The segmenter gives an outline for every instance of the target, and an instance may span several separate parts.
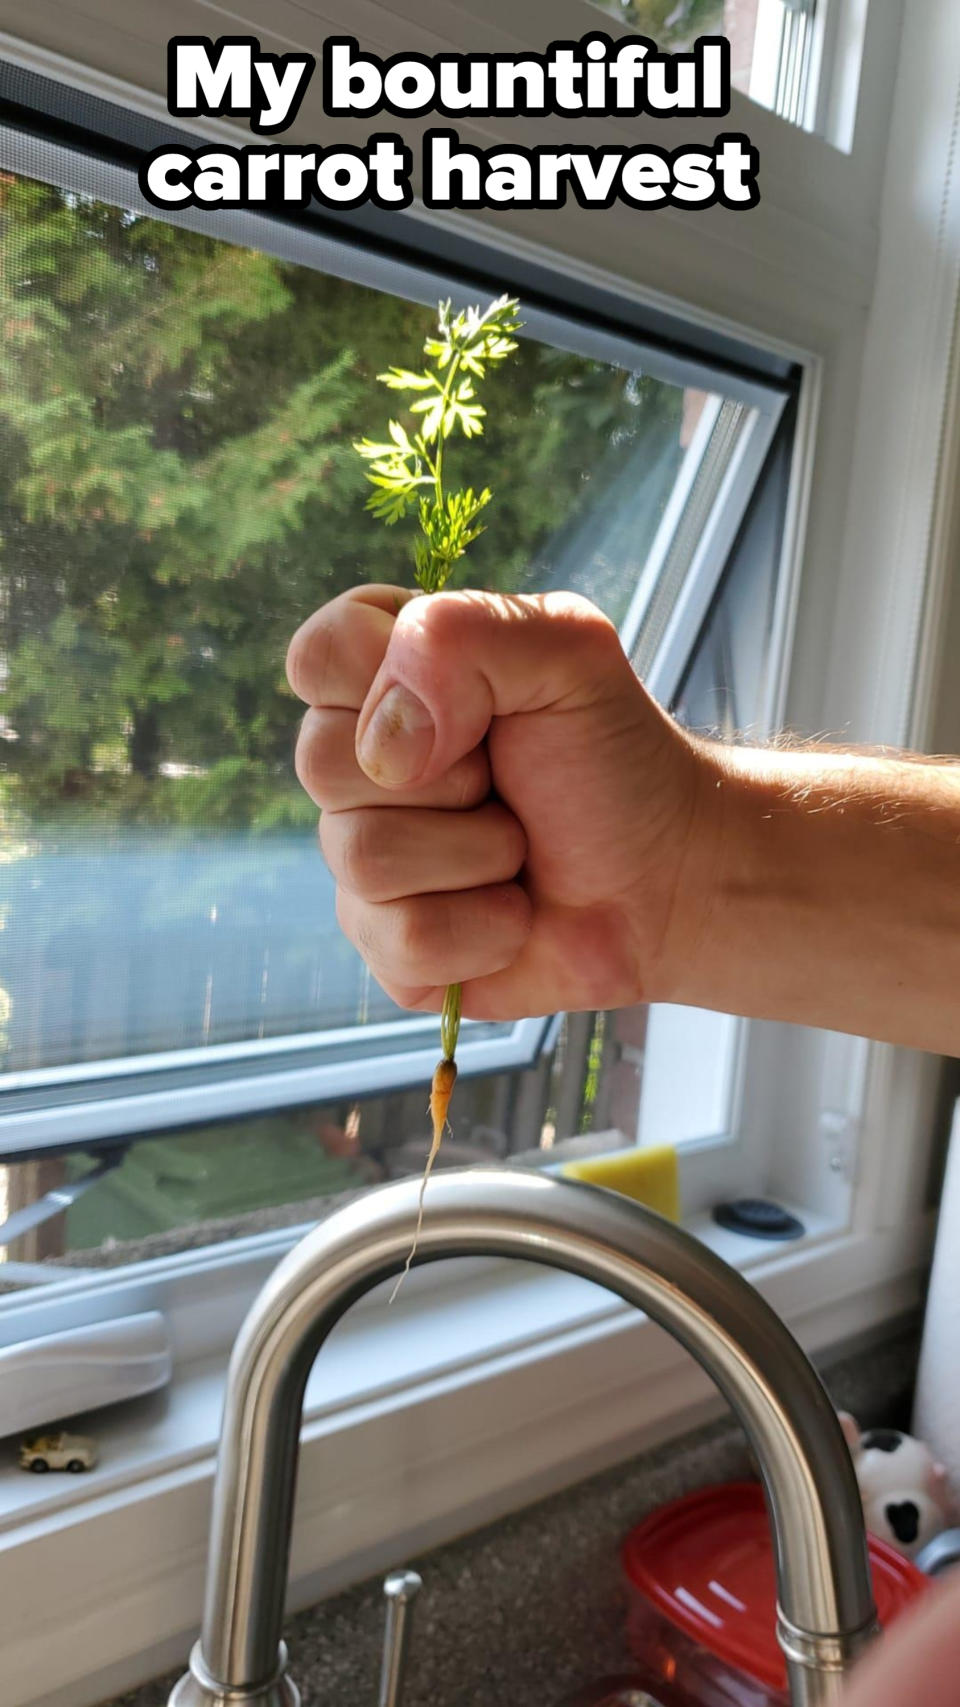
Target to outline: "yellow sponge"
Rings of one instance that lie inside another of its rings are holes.
[[[599,1157],[567,1162],[560,1169],[563,1176],[616,1191],[654,1210],[666,1218],[678,1222],[680,1214],[677,1156],[674,1146],[663,1145],[654,1147],[634,1148]]]

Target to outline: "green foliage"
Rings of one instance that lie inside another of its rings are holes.
[[[599,0],[601,7],[637,33],[653,38],[661,49],[674,51],[689,48],[698,35],[724,33],[724,0]]]
[[[358,498],[367,488],[355,441],[383,439],[377,374],[392,372],[398,395],[414,402],[438,395],[434,381],[407,390],[427,338],[430,369],[446,381],[451,364],[428,308],[29,180],[0,175],[0,332],[4,353],[0,419],[0,828],[8,847],[50,823],[270,829],[310,823],[314,811],[294,780],[291,758],[299,709],[284,681],[284,657],[290,634],[314,607],[361,580],[398,584],[407,579],[394,528],[367,528]],[[542,586],[556,532],[601,505],[606,483],[647,443],[675,440],[681,393],[656,382],[526,340],[513,355],[500,406],[469,441],[470,484],[448,480],[455,504],[429,516],[441,569],[456,579],[468,535],[472,581],[495,590]],[[477,397],[457,392],[445,456],[454,475]],[[489,490],[498,493],[498,527],[481,536],[477,521]],[[428,410],[410,411],[406,443],[426,434]],[[479,381],[469,340],[457,383]]]
[[[415,580],[427,594],[444,588],[454,564],[483,531],[476,520],[493,495],[490,489],[446,492],[443,481],[444,444],[459,432],[466,440],[482,436],[486,409],[478,403],[472,377],[482,381],[490,364],[500,363],[519,348],[512,334],[520,328],[516,300],[504,295],[490,303],[485,311],[472,306],[454,315],[449,299],[439,305],[436,331],[425,340],[423,354],[436,364],[417,373],[395,366],[377,376],[389,389],[414,394],[408,411],[422,419],[412,438],[396,419],[388,423],[389,443],[362,441],[353,446],[370,465],[367,477],[376,489],[365,506],[389,526],[398,522],[416,500],[420,534],[414,545]],[[458,983],[446,989],[441,1014],[441,1034],[444,1062],[454,1061],[461,1020],[462,990]],[[440,1142],[446,1110],[434,1118],[434,1148]]]
[[[11,775],[6,799],[29,818],[104,816],[138,821],[271,824],[304,817],[290,762],[294,715],[282,672],[286,640],[305,612],[327,594],[331,573],[316,539],[344,544],[338,522],[359,483],[349,447],[365,368],[345,336],[350,306],[343,286],[326,293],[329,325],[320,327],[320,302],[303,307],[298,268],[22,180],[0,183],[0,321],[4,334],[6,381],[0,405],[0,560],[6,717],[16,737],[1,749]],[[384,320],[396,340],[404,319],[390,302]],[[356,575],[347,559],[332,577],[342,586]],[[372,336],[370,362],[387,354]],[[216,784],[230,773],[234,794]]]
[[[487,486],[477,494],[472,487],[447,493],[443,483],[443,446],[459,432],[467,440],[483,435],[486,409],[478,403],[472,377],[482,381],[490,364],[500,363],[519,348],[512,334],[519,329],[516,300],[503,295],[482,311],[473,306],[453,316],[450,300],[439,304],[437,330],[425,339],[423,354],[436,364],[417,373],[394,365],[376,377],[391,390],[413,393],[408,412],[422,418],[413,436],[396,420],[388,421],[388,442],[361,441],[353,447],[370,466],[366,477],[375,488],[365,507],[388,525],[396,524],[415,502],[421,535],[414,544],[415,580],[426,593],[444,588],[454,564],[483,531],[476,520],[493,495]]]

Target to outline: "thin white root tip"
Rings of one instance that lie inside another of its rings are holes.
[[[422,1228],[424,1209],[425,1190],[432,1171],[433,1165],[440,1148],[445,1129],[448,1129],[448,1122],[434,1134],[420,1186],[418,1201],[418,1211],[413,1240],[404,1266],[396,1280],[388,1301],[388,1306],[393,1304],[404,1280],[410,1270],[416,1255]]]

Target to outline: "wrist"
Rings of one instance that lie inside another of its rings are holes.
[[[815,854],[823,825],[815,821],[810,846],[803,830],[809,812],[819,814],[817,802],[806,798],[808,784],[823,783],[824,754],[787,753],[775,748],[737,746],[685,734],[695,784],[690,825],[680,861],[665,971],[668,994],[661,999],[682,1004],[764,1016],[770,1008],[770,964],[786,934],[816,930],[824,892],[823,871]],[[850,786],[836,778],[840,795]]]
[[[850,755],[835,755],[836,773],[824,751],[792,752],[692,738],[697,778],[697,809],[679,879],[677,919],[687,921],[673,945],[671,1001],[769,1018],[784,1017],[777,993],[785,978],[799,990],[804,978],[800,945],[815,943],[825,911],[832,912],[837,895],[827,900],[828,890],[841,890],[856,882],[856,852],[846,832],[844,800],[856,811],[857,779],[850,771]]]
[[[699,753],[700,825],[681,879],[689,897],[676,912],[700,923],[675,966],[670,1000],[753,1017],[843,1031],[955,1054],[960,1036],[957,994],[960,973],[960,770],[956,765],[813,747],[790,751],[703,743]]]
[[[709,1005],[703,993],[703,974],[724,902],[724,887],[719,868],[726,857],[733,830],[734,788],[728,765],[728,750],[719,743],[690,734],[679,725],[671,723],[670,736],[676,747],[670,761],[684,780],[682,795],[685,803],[684,820],[669,856],[674,868],[666,923],[644,1000],[689,1005]]]

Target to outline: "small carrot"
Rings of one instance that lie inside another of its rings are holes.
[[[410,432],[401,422],[390,420],[384,441],[362,440],[353,446],[369,465],[367,478],[375,488],[365,507],[389,526],[396,523],[415,507],[421,533],[414,546],[416,583],[428,594],[442,589],[455,563],[483,530],[478,518],[493,496],[489,489],[449,491],[443,483],[444,442],[457,433],[468,439],[482,435],[486,409],[476,401],[475,380],[483,379],[489,365],[501,362],[518,348],[512,334],[520,328],[516,300],[503,295],[485,309],[470,308],[454,315],[449,301],[440,304],[436,329],[426,340],[423,352],[431,364],[418,374],[396,366],[377,376],[390,390],[411,393],[408,414],[419,417],[419,431]],[[434,1073],[429,1106],[433,1135],[421,1187],[413,1247],[391,1295],[391,1303],[413,1260],[422,1225],[424,1190],[441,1144],[457,1074],[455,1058],[461,1015],[461,985],[453,984],[446,989],[441,1016],[442,1059]]]
[[[432,1142],[427,1164],[427,1172],[431,1168],[441,1139],[447,1125],[447,1115],[457,1076],[458,1069],[455,1060],[444,1057],[438,1064],[434,1072],[429,1103],[429,1110],[432,1126]]]

